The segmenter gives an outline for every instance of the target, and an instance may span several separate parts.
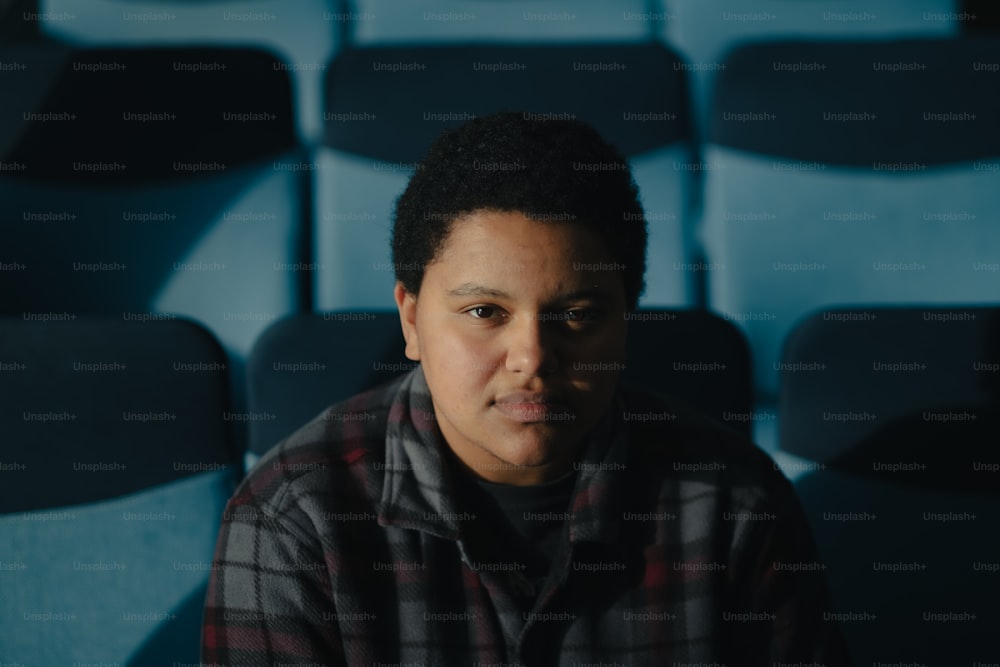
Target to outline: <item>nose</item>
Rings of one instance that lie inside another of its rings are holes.
[[[538,315],[522,315],[514,318],[506,330],[507,342],[506,369],[530,377],[547,375],[558,367],[557,355],[550,331],[542,317]]]

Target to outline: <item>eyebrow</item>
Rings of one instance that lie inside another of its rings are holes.
[[[506,292],[474,283],[464,283],[448,291],[448,296],[455,297],[480,297],[511,300],[513,297]],[[610,295],[596,286],[582,289],[566,294],[560,295],[553,299],[553,303],[591,299],[604,301],[610,299]]]
[[[511,299],[510,295],[505,292],[474,283],[466,282],[448,291],[448,295],[454,297],[466,297],[473,296],[503,299]]]

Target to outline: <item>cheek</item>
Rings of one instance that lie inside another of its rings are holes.
[[[423,346],[425,374],[433,378],[436,382],[439,395],[449,397],[447,402],[458,402],[469,396],[478,398],[478,390],[484,389],[502,366],[502,355],[498,354],[496,347],[483,337],[450,328],[442,328],[427,340],[427,345]]]

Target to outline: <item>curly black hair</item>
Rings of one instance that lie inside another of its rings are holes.
[[[459,217],[479,210],[519,212],[531,219],[559,224],[580,224],[592,230],[604,241],[615,262],[624,266],[622,271],[627,307],[634,311],[644,287],[647,237],[646,222],[630,167],[621,153],[602,138],[594,128],[584,122],[521,112],[503,112],[480,117],[442,134],[433,144],[396,203],[392,235],[392,257],[396,278],[410,294],[419,294],[425,267],[434,261],[447,239],[452,223]]]

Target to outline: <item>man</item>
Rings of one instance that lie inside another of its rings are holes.
[[[582,122],[537,120],[507,112],[477,119],[439,138],[397,203],[393,235],[395,293],[408,357],[421,365],[403,377],[332,407],[269,452],[237,490],[225,514],[205,610],[203,661],[222,665],[499,665],[848,664],[837,629],[823,620],[827,592],[811,539],[793,490],[762,451],[722,427],[663,398],[618,387],[617,370],[624,361],[627,315],[636,308],[644,282],[646,231],[636,188],[624,158]],[[641,419],[651,412],[672,414],[671,420]]]

